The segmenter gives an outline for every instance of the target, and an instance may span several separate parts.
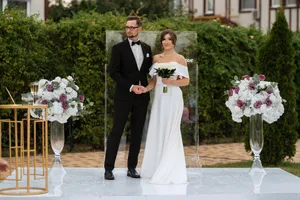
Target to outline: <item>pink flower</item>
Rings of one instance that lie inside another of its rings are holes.
[[[67,100],[67,96],[65,94],[61,94],[59,98],[59,101],[62,102],[66,102]]]
[[[229,90],[229,96],[232,96],[233,94],[233,89],[231,87]]]
[[[256,101],[254,104],[254,108],[257,109],[261,107],[262,103],[261,101]]]
[[[83,103],[85,99],[86,98],[82,95],[79,95],[78,97],[79,101]]]
[[[253,83],[249,83],[248,88],[250,90],[255,90],[255,84]]]
[[[48,104],[48,101],[46,100],[42,100],[41,104],[46,105]]]
[[[47,91],[52,92],[53,92],[53,86],[50,84],[49,83],[46,87]]]
[[[258,78],[262,81],[264,81],[266,77],[264,76],[266,75],[261,74],[257,76],[259,77]]]
[[[240,90],[241,89],[237,86],[234,90],[236,94],[238,94]]]
[[[242,80],[246,79],[249,80],[250,79],[249,75],[244,75],[243,77],[242,75]]]
[[[270,98],[267,98],[264,103],[268,106],[271,106],[272,104],[272,100],[271,102]]]
[[[237,105],[240,109],[241,108],[244,106],[244,102],[241,100],[237,100]]]
[[[62,104],[62,108],[65,110],[69,108],[69,104],[67,102],[63,102]]]

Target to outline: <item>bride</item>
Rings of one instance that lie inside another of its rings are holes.
[[[179,86],[185,86],[189,84],[189,76],[186,62],[183,56],[175,52],[174,48],[175,48],[177,37],[175,33],[172,30],[168,29],[162,32],[160,40],[163,48],[163,53],[153,56],[153,64],[149,74],[153,77],[143,92],[148,92],[152,89],[155,89],[147,135],[144,157],[141,169],[141,174],[143,178],[150,178],[150,183],[157,184],[182,184],[187,182],[186,166],[182,139],[181,134],[180,125],[184,106],[182,92]],[[166,66],[166,65],[170,66],[176,70],[171,78],[162,78],[156,74],[156,69],[161,66]],[[167,93],[162,92],[165,84],[167,87]]]

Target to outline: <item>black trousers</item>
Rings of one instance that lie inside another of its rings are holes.
[[[136,95],[133,101],[114,101],[114,112],[113,127],[109,136],[107,140],[107,146],[105,158],[105,162],[104,164],[105,170],[113,170],[122,134],[123,134],[124,128],[128,119],[129,114],[131,113],[131,137],[130,146],[127,165],[128,168],[136,168],[138,161],[138,157],[140,150],[140,148],[145,120],[146,119],[147,109],[149,101],[144,99],[140,96]]]

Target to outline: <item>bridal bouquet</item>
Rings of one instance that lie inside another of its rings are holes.
[[[232,119],[236,122],[242,122],[241,117],[245,116],[249,117],[258,114],[262,114],[262,119],[270,124],[278,120],[284,112],[284,108],[282,102],[285,102],[285,100],[281,98],[277,83],[264,81],[266,76],[260,75],[255,74],[252,78],[247,75],[243,76],[240,81],[235,75],[233,82],[232,80],[233,87],[226,91],[225,92],[229,97],[225,104],[230,110],[232,114]]]
[[[172,64],[166,63],[159,63],[158,67],[155,69],[158,76],[162,77],[163,78],[169,78],[173,75],[176,70],[176,69]],[[167,93],[168,89],[166,85],[164,85],[163,88],[163,93]]]
[[[61,123],[66,123],[69,117],[74,116],[79,116],[80,112],[84,110],[84,106],[83,103],[86,98],[82,95],[78,94],[79,88],[76,84],[72,76],[68,76],[67,78],[56,77],[54,80],[50,81],[45,79],[41,79],[38,83],[38,90],[37,97],[38,95],[37,104],[44,104],[48,105],[48,120],[52,122],[53,121],[57,121]],[[45,115],[44,110],[40,109],[33,109],[31,113],[32,117],[43,119]]]

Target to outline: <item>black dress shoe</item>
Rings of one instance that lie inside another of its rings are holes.
[[[128,177],[135,178],[140,178],[140,176],[138,172],[134,169],[130,168],[132,169],[128,169],[127,174]]]
[[[115,179],[112,171],[107,170],[106,172],[105,170],[104,176],[106,180],[114,180]]]

